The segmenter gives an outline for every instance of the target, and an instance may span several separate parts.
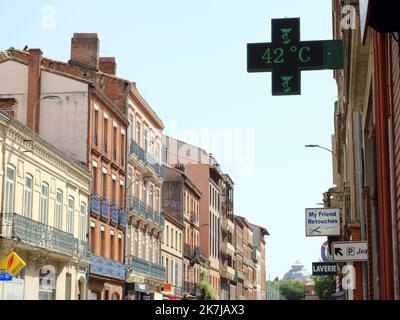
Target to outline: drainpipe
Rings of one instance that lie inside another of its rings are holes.
[[[390,82],[388,87],[389,93],[389,111],[388,124],[389,156],[390,184],[391,209],[392,235],[393,264],[394,273],[393,275],[394,285],[394,300],[400,300],[399,277],[399,266],[397,226],[396,199],[395,173],[394,170],[394,143],[393,139],[394,135],[393,130],[393,102],[394,100],[392,88],[393,88],[393,74],[391,66],[392,60],[392,51],[388,49],[389,71],[389,78],[388,76]],[[392,38],[390,38],[390,46],[392,43]]]
[[[357,202],[359,217],[361,228],[361,241],[367,241],[366,232],[365,213],[363,199],[363,187],[364,183],[363,178],[363,170],[362,147],[362,135],[361,116],[361,112],[353,112],[353,117],[355,132],[355,148],[357,168],[357,182],[358,186],[357,191]],[[363,296],[363,300],[368,300],[368,267],[367,262],[362,262],[362,280]]]

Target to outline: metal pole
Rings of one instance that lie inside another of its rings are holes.
[[[353,112],[353,120],[355,132],[355,147],[357,175],[357,182],[358,186],[357,191],[357,202],[359,217],[361,228],[361,240],[366,242],[366,229],[365,214],[363,202],[363,196],[362,192],[364,183],[363,178],[363,169],[362,146],[361,112]],[[367,285],[368,281],[368,267],[367,262],[362,262],[362,271],[363,299],[366,300],[368,299],[368,289]]]

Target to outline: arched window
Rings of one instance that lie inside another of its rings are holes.
[[[68,199],[68,204],[67,223],[67,232],[71,234],[75,233],[74,232],[74,214],[75,202],[73,197],[71,195]]]
[[[14,213],[14,207],[15,187],[15,167],[11,165],[8,165],[7,169],[6,180],[6,204],[5,209],[6,213]]]
[[[117,293],[113,293],[111,297],[111,300],[120,300],[119,295]]]
[[[55,215],[55,227],[60,230],[62,230],[62,221],[63,197],[63,193],[61,190],[57,190],[56,196]]]
[[[42,183],[41,195],[40,212],[40,222],[44,224],[48,224],[48,220],[49,202],[49,186],[46,182]]]
[[[24,200],[23,215],[28,218],[32,218],[32,195],[33,181],[33,177],[29,174],[28,173],[25,177],[24,192]]]

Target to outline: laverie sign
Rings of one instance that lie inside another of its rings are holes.
[[[305,209],[306,218],[306,237],[325,236],[340,236],[340,209],[317,208],[317,209]]]

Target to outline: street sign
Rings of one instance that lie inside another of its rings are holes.
[[[11,273],[6,270],[2,269],[0,269],[0,282],[7,282],[12,281],[12,277]]]
[[[337,263],[331,263],[333,262],[328,263],[324,262],[319,262],[317,263],[312,263],[312,272],[313,276],[326,276],[333,275],[337,274],[338,268]]]
[[[334,262],[341,262],[364,261],[368,261],[368,247],[367,242],[353,242],[338,242],[332,243],[332,250],[331,250],[333,257]]]
[[[340,236],[340,209],[320,208],[315,209],[306,209],[306,237],[325,236]]]
[[[248,72],[272,72],[272,95],[301,95],[301,71],[311,70],[334,69],[342,69],[344,64],[343,40],[314,41],[300,41],[300,18],[292,18],[288,19],[272,19],[272,43],[255,43],[247,45],[248,63]]]
[[[17,275],[26,265],[24,261],[14,252],[10,252],[7,256],[0,264],[0,269],[2,269],[6,270],[11,273],[13,277]]]
[[[330,252],[329,243],[328,241],[327,241],[323,243],[321,247],[321,257],[324,263],[325,262],[331,262],[333,261],[332,256]]]

